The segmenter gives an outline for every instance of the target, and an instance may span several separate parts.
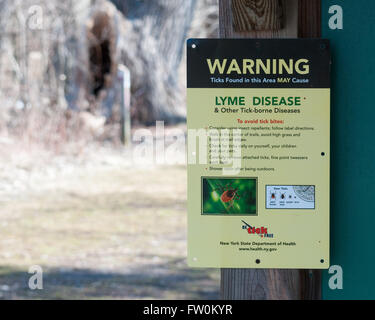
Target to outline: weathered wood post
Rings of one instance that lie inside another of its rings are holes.
[[[220,36],[224,38],[284,38],[309,37],[320,37],[320,0],[219,0]],[[249,300],[270,299],[321,299],[321,275],[319,270],[292,270],[270,269],[221,269],[221,299]]]
[[[130,93],[131,83],[130,71],[125,65],[119,65],[118,70],[118,79],[120,86],[120,106],[121,110],[120,129],[121,130],[120,134],[121,142],[125,145],[130,144],[131,140],[131,127],[130,100],[131,91]]]

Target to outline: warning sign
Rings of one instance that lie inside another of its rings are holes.
[[[329,268],[329,174],[330,152],[330,58],[329,41],[319,39],[275,40],[220,39],[191,39],[187,41],[188,59],[187,81],[188,119],[188,263],[193,267],[254,268]]]

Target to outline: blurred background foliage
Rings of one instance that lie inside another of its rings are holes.
[[[219,298],[219,272],[215,270],[192,270],[186,266],[186,165],[144,166],[134,160],[132,146],[124,147],[120,142],[123,100],[122,90],[130,85],[130,113],[132,134],[145,125],[156,141],[155,121],[165,121],[165,140],[173,142],[176,135],[185,138],[186,126],[185,90],[186,86],[186,39],[190,37],[218,37],[218,0],[0,0],[0,290],[0,299],[197,299],[202,300]],[[44,269],[43,290],[30,290],[28,285],[30,265],[39,265]],[[123,81],[119,74],[123,66],[129,69],[131,81]],[[185,159],[185,149],[181,148],[175,159]]]
[[[2,102],[0,116],[0,144],[4,141],[9,144],[16,140],[24,139],[28,144],[32,143],[54,151],[68,143],[80,144],[79,148],[89,142],[116,144],[120,138],[121,104],[121,81],[118,76],[119,66],[124,65],[130,71],[131,85],[131,98],[130,114],[133,126],[154,125],[156,120],[164,120],[168,125],[184,124],[186,117],[185,97],[186,77],[185,64],[186,39],[190,37],[216,37],[218,33],[218,9],[217,0],[155,0],[151,1],[137,0],[68,0],[64,1],[50,0],[0,0],[0,98]]]

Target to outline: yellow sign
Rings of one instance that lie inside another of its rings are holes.
[[[193,267],[251,268],[329,268],[329,194],[330,132],[330,60],[329,43],[324,40],[213,40],[191,39],[188,44],[188,264]]]

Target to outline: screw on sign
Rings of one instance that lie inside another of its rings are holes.
[[[229,202],[229,206],[226,208],[229,209],[233,206],[235,201],[240,199],[241,197],[238,193],[238,188],[233,188],[232,189],[231,184],[226,184],[224,187],[220,185],[215,189],[214,190],[214,191],[218,190],[222,193],[221,194],[220,198],[222,202],[228,204]]]

